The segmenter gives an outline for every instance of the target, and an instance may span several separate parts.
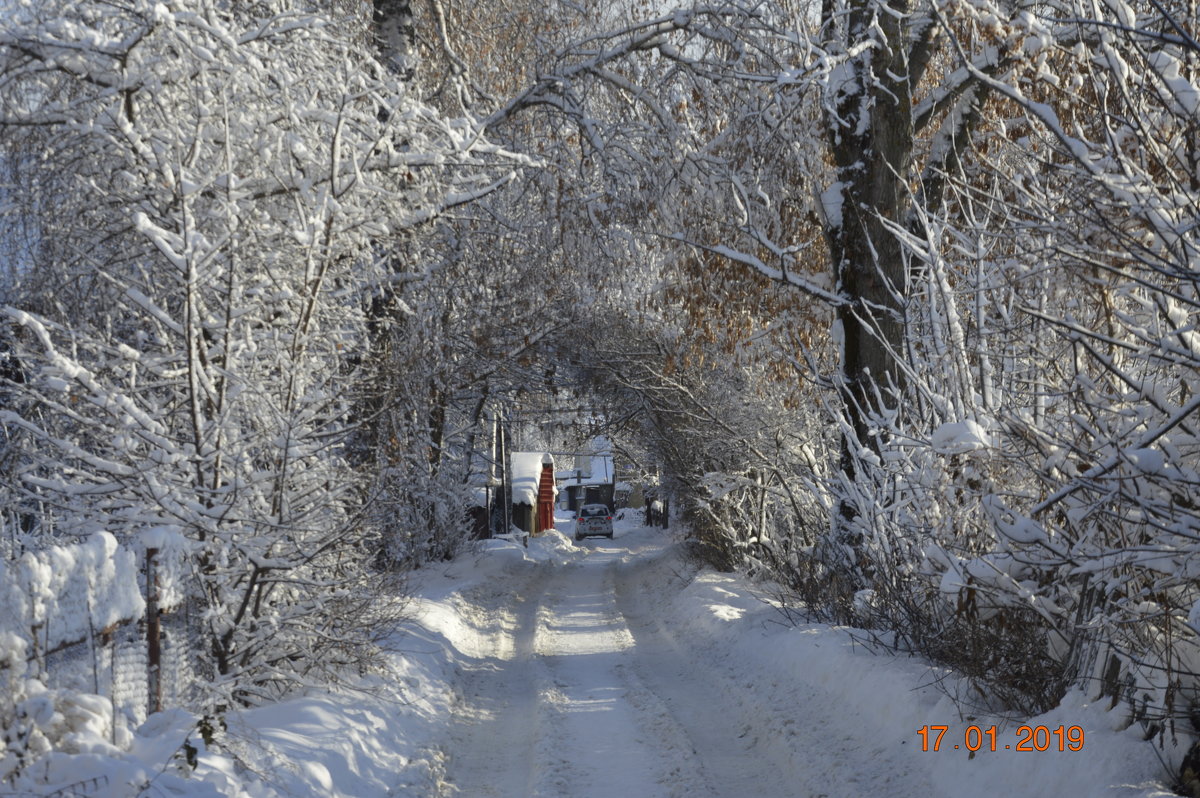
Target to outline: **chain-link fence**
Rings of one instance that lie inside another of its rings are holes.
[[[107,537],[25,552],[0,563],[0,602],[5,606],[0,631],[5,645],[0,653],[0,689],[12,696],[13,679],[36,677],[50,689],[68,689],[102,696],[111,700],[113,711],[137,725],[159,709],[186,704],[198,678],[195,661],[198,619],[177,588],[162,591],[159,576],[165,568],[178,578],[177,556],[150,549],[138,551]]]

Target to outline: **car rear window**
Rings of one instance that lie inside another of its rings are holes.
[[[608,515],[607,508],[601,507],[588,507],[586,506],[581,509],[580,513],[581,517],[603,517]]]

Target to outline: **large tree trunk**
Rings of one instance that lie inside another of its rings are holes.
[[[903,299],[907,290],[907,272],[902,243],[889,225],[904,226],[909,212],[909,197],[905,179],[912,164],[914,137],[909,59],[899,11],[910,12],[906,3],[893,14],[876,12],[878,3],[861,0],[851,3],[846,24],[847,50],[874,38],[878,44],[850,59],[841,84],[830,86],[828,129],[838,182],[826,195],[829,243],[835,279],[841,295],[849,301],[837,310],[843,337],[841,368],[845,402],[853,435],[844,438],[841,467],[847,478],[855,481],[859,451],[880,447],[879,436],[870,436],[871,417],[886,409],[902,387],[904,381],[896,357],[904,351]],[[831,30],[841,9],[827,2],[825,12]],[[856,516],[854,508],[844,501],[840,513],[846,521]]]

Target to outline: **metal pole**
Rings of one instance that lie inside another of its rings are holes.
[[[148,661],[147,676],[148,698],[148,713],[152,714],[162,710],[161,661],[161,632],[159,612],[159,589],[155,559],[158,549],[148,548],[146,553],[147,625],[147,651]]]
[[[500,433],[502,460],[502,495],[501,499],[503,511],[504,526],[503,534],[509,534],[512,528],[511,513],[512,508],[510,470],[510,452],[511,442],[507,421],[502,419]]]

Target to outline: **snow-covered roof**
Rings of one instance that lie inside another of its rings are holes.
[[[517,504],[524,504],[535,505],[543,463],[548,463],[553,469],[553,458],[549,453],[539,452],[511,452],[511,469],[512,503]]]

